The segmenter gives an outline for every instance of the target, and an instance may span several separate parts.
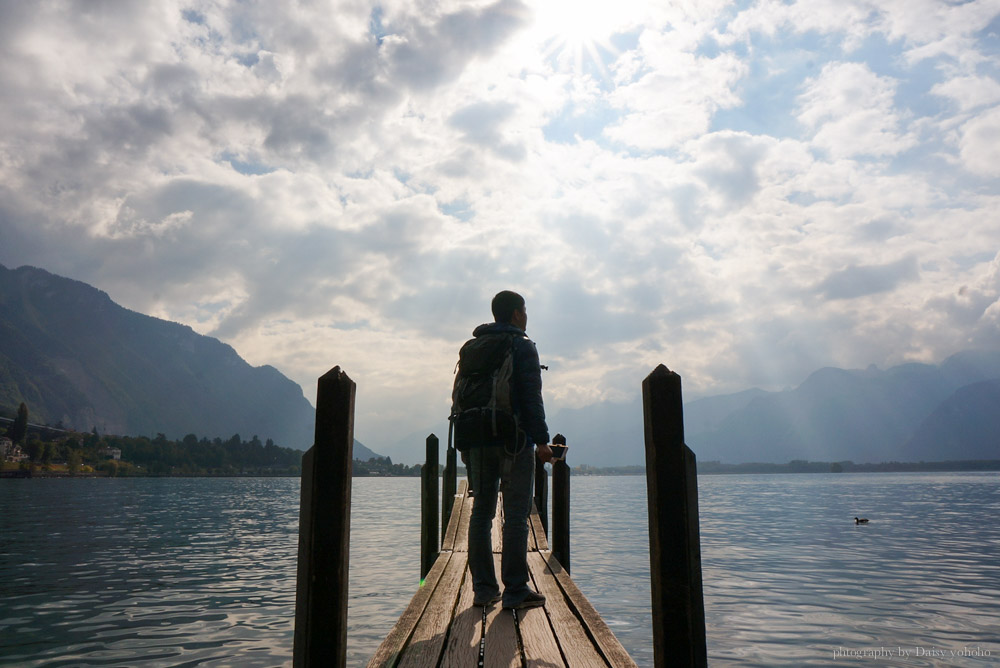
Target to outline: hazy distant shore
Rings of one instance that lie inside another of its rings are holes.
[[[969,460],[926,462],[892,462],[870,463],[838,462],[815,462],[797,460],[785,464],[769,463],[752,463],[730,464],[714,461],[698,462],[698,473],[703,475],[726,474],[846,473],[950,472],[1000,471],[1000,460]],[[83,478],[106,477],[172,477],[181,478],[216,477],[300,477],[300,471],[257,471],[205,473],[180,472],[176,473],[152,473],[132,472],[125,475],[111,476],[102,471],[71,473],[64,470],[45,471],[37,469],[33,471],[6,470],[0,473],[0,478]],[[645,468],[640,466],[608,467],[593,467],[586,465],[571,467],[572,474],[583,476],[606,476],[645,475]],[[356,474],[352,477],[416,477],[411,473],[406,475],[380,474]],[[467,475],[461,467],[458,472],[459,479]]]

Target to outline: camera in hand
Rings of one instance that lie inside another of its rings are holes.
[[[553,437],[550,446],[552,453],[552,461],[564,461],[565,459],[568,447],[566,443],[566,438],[562,434],[558,434]]]

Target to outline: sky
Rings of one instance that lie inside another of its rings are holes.
[[[10,268],[29,265],[95,285],[127,308],[184,324],[230,344],[252,365],[270,364],[299,384],[314,402],[317,377],[339,364],[358,385],[355,436],[382,454],[402,454],[398,441],[446,418],[457,350],[476,325],[491,320],[489,301],[499,289],[517,289],[527,300],[528,330],[542,358],[547,412],[634,399],[645,376],[660,362],[683,376],[685,399],[756,388],[794,387],[815,369],[939,361],[963,349],[1000,349],[1000,1],[895,0],[634,2],[301,2],[154,1],[0,2],[0,263]]]

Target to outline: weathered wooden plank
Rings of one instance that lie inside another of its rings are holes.
[[[399,668],[419,668],[437,665],[442,654],[449,627],[455,613],[460,587],[466,568],[466,562],[463,555],[453,554],[435,590],[411,636],[401,660],[398,664]]]
[[[551,572],[543,555],[537,553],[528,555],[529,569],[536,589],[546,597],[546,609],[552,626],[556,631],[556,639],[566,660],[566,665],[575,668],[607,668],[608,664],[596,649],[586,629],[568,604],[562,589]]]
[[[408,606],[367,665],[369,668],[382,667],[390,668],[395,665],[410,638],[426,607],[453,553],[443,553],[436,562]]]
[[[467,551],[468,547],[469,519],[471,515],[474,498],[470,496],[466,496],[463,501],[462,516],[462,520],[459,525],[454,542],[454,551]]]
[[[533,500],[532,506],[527,519],[528,532],[527,539],[527,551],[529,552],[538,551],[538,546],[537,541],[532,524],[532,517],[536,512],[536,508]]]
[[[567,665],[564,660],[545,609],[540,607],[516,611],[519,632],[525,661],[527,666],[545,666],[549,668],[565,667]]]
[[[461,524],[463,512],[468,486],[467,481],[462,481],[453,501],[454,511],[451,515],[451,519],[448,524],[442,544],[442,551],[451,551],[455,549],[455,543],[460,524]]]
[[[503,494],[502,492],[497,495],[497,505],[495,512],[494,520],[492,526],[492,535],[491,537],[492,549],[495,554],[502,554],[503,536],[503,523],[504,519],[503,508]]]
[[[584,595],[556,559],[549,554],[543,554],[550,571],[554,576],[572,608],[576,610],[580,618],[597,645],[601,653],[611,666],[618,668],[629,668],[636,667],[634,660],[630,657],[591,603]]]
[[[522,658],[518,644],[517,631],[513,616],[509,610],[503,610],[500,605],[495,605],[488,611],[486,623],[484,660],[484,668],[520,668],[522,664]],[[500,572],[500,556],[495,554],[494,558],[496,571]]]
[[[531,548],[529,540],[529,550],[538,551],[549,551],[548,542],[537,509],[534,505],[532,511],[529,517],[529,525],[531,532],[531,536],[534,542],[534,548]]]
[[[457,470],[456,451],[452,444],[452,437],[451,430],[449,430],[449,441],[446,453],[446,462],[444,471],[442,477],[442,498],[441,541],[443,545],[448,525],[450,521],[453,507],[455,502],[457,477]]]
[[[465,568],[456,611],[446,643],[441,663],[442,668],[471,668],[478,664],[480,642],[482,631],[482,607],[473,607],[473,595],[471,576]],[[455,557],[464,559],[464,555]]]
[[[516,628],[513,616],[510,611],[502,609],[496,605],[487,615],[484,660],[484,668],[522,668],[522,659],[518,645]]]

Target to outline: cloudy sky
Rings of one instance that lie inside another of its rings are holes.
[[[687,398],[759,387],[777,389],[798,384],[818,366],[884,367],[910,360],[937,362],[960,349],[1000,347],[1000,1],[884,0],[616,2],[349,2],[28,2],[0,1],[0,264],[36,266],[95,285],[128,308],[178,322],[228,342],[253,365],[271,364],[297,382],[312,401],[318,375],[340,364],[358,384],[356,436],[377,450],[446,416],[457,348],[489,314],[489,300],[498,289],[517,289],[528,299],[529,327],[543,357],[548,411],[632,398],[644,376],[660,362],[682,374]]]

